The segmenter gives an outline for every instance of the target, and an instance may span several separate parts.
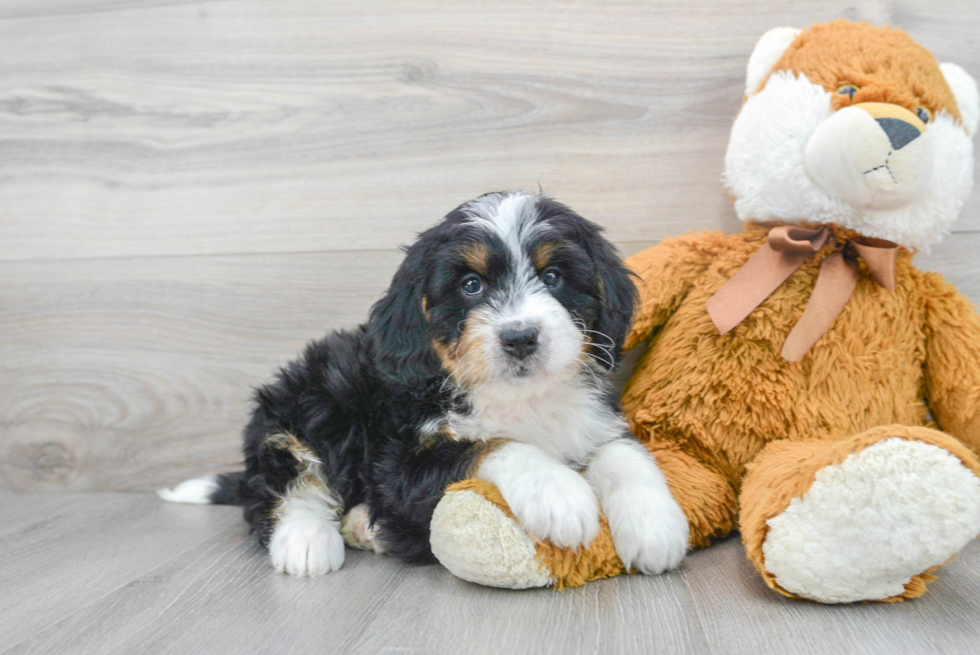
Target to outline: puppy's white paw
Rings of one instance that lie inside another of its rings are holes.
[[[590,544],[599,531],[599,510],[595,493],[583,476],[547,455],[535,446],[521,443],[509,443],[487,456],[480,465],[479,477],[496,485],[520,524],[535,537],[549,540],[561,547],[574,547]]]
[[[334,526],[322,521],[307,519],[281,522],[276,528],[269,545],[270,557],[275,570],[293,575],[315,577],[339,569],[344,561],[344,539]]]
[[[658,574],[678,567],[688,548],[689,528],[686,516],[673,499],[654,489],[633,486],[623,488],[607,498],[603,508],[609,521],[613,541],[617,554],[627,569],[635,568],[645,574]]]
[[[520,524],[535,537],[548,540],[561,547],[588,546],[599,533],[599,513],[598,504],[594,491],[580,474],[564,466],[557,465],[536,471],[526,471],[512,480],[501,492]]]

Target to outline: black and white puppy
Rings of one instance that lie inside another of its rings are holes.
[[[368,322],[355,330],[334,332],[308,346],[302,356],[281,370],[275,381],[257,390],[255,411],[244,433],[245,472],[193,479],[160,494],[170,501],[243,504],[245,517],[269,551],[276,570],[313,577],[341,567],[346,543],[416,561],[430,561],[429,526],[435,507],[449,484],[473,476],[494,483],[525,530],[567,548],[589,544],[599,531],[598,500],[608,517],[616,550],[625,565],[652,574],[677,566],[687,549],[688,525],[651,456],[630,434],[605,377],[617,363],[637,294],[630,275],[599,227],[545,196],[513,192],[486,194],[455,209],[410,247],[385,296],[373,307]]]

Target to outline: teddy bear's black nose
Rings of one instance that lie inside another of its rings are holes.
[[[538,342],[538,328],[527,328],[507,329],[502,331],[500,336],[503,349],[511,356],[517,359],[525,359],[536,350]]]
[[[894,150],[900,149],[921,135],[920,130],[913,125],[905,121],[895,118],[877,118],[876,121],[882,128],[887,135]]]

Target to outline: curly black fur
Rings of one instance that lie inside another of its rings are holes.
[[[244,514],[263,544],[268,544],[276,524],[275,505],[298,475],[298,461],[289,451],[269,445],[269,435],[289,433],[313,450],[322,465],[322,476],[344,510],[367,501],[379,539],[389,553],[411,561],[430,561],[429,526],[434,509],[448,484],[465,478],[486,444],[449,438],[421,439],[420,427],[452,410],[465,411],[466,399],[448,381],[432,342],[449,343],[459,338],[473,303],[459,293],[459,277],[468,270],[459,255],[460,247],[486,241],[494,253],[493,236],[470,226],[462,205],[411,245],[385,296],[373,308],[367,323],[353,330],[336,331],[308,345],[301,356],[281,369],[272,382],[256,390],[254,414],[244,432],[245,472],[222,476],[212,502],[244,505]],[[612,336],[616,344],[612,358],[597,350],[595,354],[609,369],[614,365],[628,327],[636,292],[630,276],[611,245],[602,238],[600,228],[558,203],[542,197],[536,198],[537,220],[550,222],[548,237],[564,244],[555,251],[552,264],[562,267],[566,281],[554,295],[569,312],[591,328]],[[492,258],[489,266],[505,265]]]

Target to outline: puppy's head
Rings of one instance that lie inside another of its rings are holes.
[[[533,388],[576,375],[587,368],[605,372],[615,365],[630,322],[636,290],[615,249],[601,235],[601,229],[563,205],[540,195],[513,192],[486,194],[453,210],[440,224],[422,234],[409,250],[385,297],[373,309],[370,324],[378,349],[377,358],[384,371],[408,382],[423,379],[444,370],[464,389],[488,383]]]

